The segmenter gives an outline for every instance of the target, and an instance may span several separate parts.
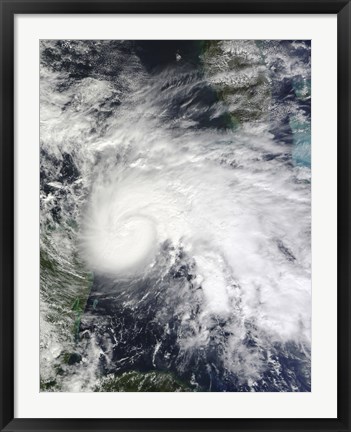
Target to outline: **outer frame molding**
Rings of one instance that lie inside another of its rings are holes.
[[[104,0],[99,2],[95,0],[74,1],[66,0],[0,0],[1,41],[0,72],[0,278],[0,431],[17,431],[171,431],[221,430],[226,431],[240,430],[251,431],[351,431],[350,421],[351,357],[350,329],[351,325],[350,280],[350,263],[351,165],[350,139],[351,135],[351,0],[221,0],[217,2],[213,0]],[[338,20],[338,144],[338,323],[338,419],[59,419],[14,419],[14,215],[14,15],[19,14],[128,13],[200,13],[204,14],[233,13],[252,13],[337,14]]]

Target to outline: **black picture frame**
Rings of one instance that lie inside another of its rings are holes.
[[[178,431],[212,430],[261,431],[350,431],[350,349],[350,238],[350,174],[351,160],[350,156],[351,92],[351,6],[350,1],[340,0],[183,0],[87,0],[81,1],[59,0],[0,0],[1,26],[1,88],[0,107],[1,134],[0,157],[1,169],[0,192],[0,221],[1,225],[0,267],[1,281],[0,300],[1,304],[0,319],[0,431]],[[306,419],[289,418],[251,419],[244,418],[226,419],[37,419],[14,418],[14,234],[14,47],[14,18],[16,14],[57,14],[158,13],[216,14],[221,13],[290,14],[337,14],[337,64],[338,72],[337,167],[338,171],[337,218],[338,263],[337,268],[338,285],[337,302],[338,346],[337,357],[337,419],[310,418]]]

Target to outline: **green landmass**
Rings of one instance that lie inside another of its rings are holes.
[[[96,392],[185,392],[194,391],[189,386],[178,379],[171,373],[154,371],[149,372],[129,371],[131,372],[126,372],[120,375],[110,375],[102,379],[100,384],[95,389]]]

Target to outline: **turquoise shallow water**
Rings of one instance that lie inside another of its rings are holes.
[[[299,118],[298,116],[290,116],[290,125],[293,135],[293,140],[294,148],[292,154],[293,159],[295,164],[305,166],[311,168],[311,120],[310,116],[311,110],[310,104],[311,100],[311,80],[300,76],[297,76],[292,79],[293,88],[296,96],[300,101],[309,103],[308,108],[308,112],[309,116],[303,116]]]
[[[292,156],[293,162],[297,165],[308,167],[311,168],[311,127],[310,122],[304,121],[300,121],[292,116],[289,121],[293,136],[293,145]]]

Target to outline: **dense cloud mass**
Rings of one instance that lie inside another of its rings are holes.
[[[311,300],[310,42],[301,41],[41,41],[41,48],[41,361],[41,389],[45,391],[310,391]]]

